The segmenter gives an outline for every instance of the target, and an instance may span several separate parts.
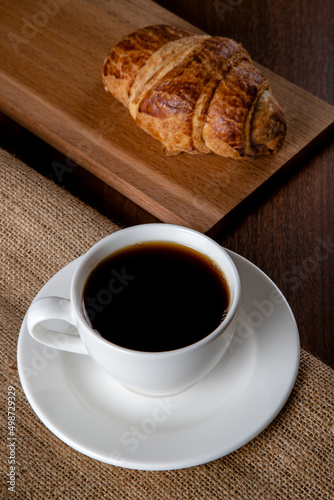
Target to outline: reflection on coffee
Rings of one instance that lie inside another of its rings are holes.
[[[85,317],[90,326],[105,339],[120,346],[135,350],[153,352],[174,350],[194,343],[205,337],[218,327],[225,317],[229,306],[230,294],[227,282],[221,271],[208,257],[187,246],[164,242],[148,242],[127,247],[110,255],[97,265],[90,275],[85,285],[82,300]]]

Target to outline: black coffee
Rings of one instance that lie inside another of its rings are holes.
[[[194,343],[210,334],[225,318],[230,299],[228,285],[223,275],[208,258],[197,251],[183,245],[161,242],[149,242],[138,245],[130,246],[107,257],[93,270],[86,283],[83,294],[83,311],[90,326],[104,338],[120,346],[140,351],[167,351],[177,349]]]

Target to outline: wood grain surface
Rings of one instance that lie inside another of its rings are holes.
[[[271,176],[272,181],[224,218],[229,223],[216,237],[219,242],[249,259],[267,273],[280,288],[289,302],[297,320],[303,347],[334,368],[334,321],[333,294],[334,272],[334,212],[333,205],[334,177],[333,173],[334,155],[333,134],[330,133],[299,158],[297,162],[283,170],[281,176]],[[334,52],[332,24],[334,3],[330,0],[319,2],[308,0],[265,2],[258,0],[225,1],[211,0],[157,0],[160,4],[198,28],[213,35],[229,36],[241,42],[257,62],[301,89],[330,105],[334,106]],[[150,212],[134,203],[77,164],[69,160],[71,150],[61,154],[7,118],[3,116],[0,138],[2,144],[60,184],[65,186],[111,217],[128,217],[127,222],[156,220]],[[40,50],[34,44],[38,36],[45,38],[49,29],[56,36],[56,14],[25,46],[20,46],[20,55],[11,52],[12,66],[19,66],[26,51]],[[108,0],[93,0],[89,3],[93,13],[102,8],[110,18],[116,12],[130,29],[133,19],[127,21]],[[45,77],[52,79],[60,70],[56,52],[53,60],[46,60]],[[160,9],[156,4],[150,3],[145,13],[149,24]],[[20,34],[23,23],[19,16],[12,11],[11,23],[15,22]],[[77,23],[83,22],[79,12],[67,27],[71,31]],[[104,42],[103,50],[109,50],[114,28],[110,25],[111,38]],[[132,6],[133,18],[142,14],[135,2]],[[46,139],[46,130],[41,126],[35,133]],[[106,105],[113,109],[119,108],[104,95]],[[84,73],[84,68],[75,62],[73,69]],[[200,199],[210,199],[210,193],[204,191]],[[153,140],[146,138],[153,150],[157,147]],[[55,171],[55,165],[63,165],[63,171]],[[97,47],[93,44],[90,54],[94,56]],[[60,75],[66,79],[69,69]],[[8,116],[14,116],[13,110],[7,110]],[[122,2],[128,9],[131,2]],[[64,8],[71,6],[63,0]],[[52,90],[57,95],[57,87]],[[75,96],[75,88],[70,93]],[[68,52],[74,49],[68,46]]]
[[[147,0],[141,0],[134,3],[111,0],[106,5],[96,6],[80,0],[62,1],[57,10],[42,8],[39,1],[16,1],[14,12],[10,2],[2,2],[0,17],[4,36],[1,47],[2,68],[0,73],[2,111],[81,165],[99,179],[158,219],[165,222],[182,224],[204,232],[211,231],[221,225],[228,214],[283,167],[291,168],[300,154],[314,145],[314,140],[327,130],[334,120],[334,108],[266,69],[262,68],[269,80],[274,94],[285,110],[288,126],[288,133],[282,149],[274,156],[242,161],[225,159],[215,155],[194,155],[186,154],[170,157],[164,155],[160,144],[142,131],[134,122],[125,108],[104,91],[101,81],[101,66],[112,44],[129,32],[148,24],[169,23],[186,26],[186,22]]]

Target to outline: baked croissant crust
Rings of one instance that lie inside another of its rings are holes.
[[[105,89],[126,106],[139,126],[162,143],[167,154],[187,153],[215,153],[224,157],[241,158],[272,154],[278,151],[282,144],[286,133],[286,123],[283,110],[272,94],[267,78],[253,65],[250,57],[241,45],[228,38],[195,34],[183,29],[167,25],[157,25],[141,29],[125,37],[112,48],[102,68],[102,79]]]

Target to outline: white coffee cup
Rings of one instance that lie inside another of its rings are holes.
[[[48,346],[76,353],[89,355],[100,368],[121,384],[139,393],[155,396],[174,394],[185,390],[201,379],[215,367],[227,350],[236,328],[240,296],[240,281],[236,267],[226,251],[217,243],[202,233],[181,226],[165,224],[144,224],[123,229],[106,237],[97,243],[80,259],[71,282],[70,299],[59,297],[45,297],[35,300],[28,309],[27,316],[28,331],[34,339]],[[228,282],[230,294],[230,301],[227,314],[223,322],[211,333],[197,342],[182,348],[163,352],[144,352],[121,347],[103,338],[91,328],[85,317],[82,305],[83,290],[88,277],[95,266],[110,254],[128,246],[149,241],[154,242],[170,242],[190,247],[204,254],[222,271]],[[59,332],[49,329],[49,320],[61,320],[71,325],[67,333]]]

